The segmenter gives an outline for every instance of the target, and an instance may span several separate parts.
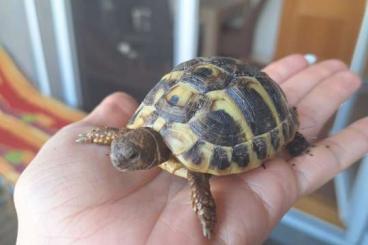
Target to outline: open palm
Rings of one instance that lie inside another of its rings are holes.
[[[15,189],[15,202],[19,221],[18,244],[229,244],[257,244],[262,242],[284,214],[300,196],[307,194],[319,187],[368,152],[368,118],[359,120],[337,135],[316,142],[311,155],[306,154],[293,159],[274,159],[266,162],[266,169],[259,168],[244,174],[211,178],[212,192],[217,204],[218,221],[213,239],[209,241],[203,237],[200,224],[191,207],[190,191],[186,180],[157,169],[124,173],[116,171],[112,166],[108,157],[109,147],[94,145],[81,145],[74,142],[78,134],[96,126],[106,126],[123,127],[137,106],[134,100],[122,93],[116,93],[106,98],[88,117],[61,130],[45,144],[36,157],[20,177]],[[309,66],[301,55],[292,55],[271,64],[264,69],[275,81],[279,83],[287,95],[290,105],[297,106],[300,115],[301,131],[309,140],[315,139],[324,124],[333,114],[342,102],[358,89],[361,81],[342,63],[333,59]]]

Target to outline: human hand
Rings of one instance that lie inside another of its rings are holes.
[[[18,180],[15,191],[15,202],[19,221],[18,244],[210,244],[257,244],[263,241],[282,217],[298,198],[315,190],[368,152],[368,117],[354,123],[337,135],[314,142],[315,147],[311,148],[312,156],[307,154],[288,160],[277,158],[266,162],[267,169],[259,168],[246,173],[232,176],[216,177],[211,179],[211,190],[216,201],[218,221],[212,240],[208,241],[202,235],[200,224],[191,206],[190,191],[186,180],[157,169],[132,172],[118,172],[112,166],[108,157],[109,147],[94,145],[81,145],[74,142],[78,134],[96,126],[123,127],[138,104],[126,94],[117,93],[105,99],[88,117],[61,130],[47,142]],[[286,94],[290,104],[298,108],[301,132],[311,141],[315,139],[324,124],[333,114],[342,102],[361,86],[359,78],[352,74],[345,65],[338,61],[330,60],[309,66],[301,55],[292,55],[271,64],[265,70],[275,81],[279,83]]]

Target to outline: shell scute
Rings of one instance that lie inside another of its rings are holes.
[[[202,139],[216,145],[226,146],[230,146],[238,144],[245,141],[245,137],[240,127],[237,123],[226,111],[222,110],[216,110],[201,114],[196,120],[192,120],[189,124],[192,131]]]
[[[272,129],[276,126],[277,121],[276,120],[277,115],[273,114],[269,106],[266,102],[263,95],[252,86],[252,82],[246,82],[241,80],[237,80],[235,84],[227,89],[227,93],[232,99],[236,104],[239,109],[240,109],[244,119],[250,127],[253,135],[259,135],[264,133]]]
[[[231,164],[226,151],[223,148],[219,147],[215,147],[213,151],[212,157],[210,162],[211,168],[222,170],[229,168],[230,164]]]
[[[236,71],[240,68],[238,68],[238,63],[239,63],[236,59],[228,57],[214,57],[214,58],[209,60],[209,64],[210,63],[219,67],[229,74],[233,75],[234,76]]]
[[[187,71],[183,78],[183,82],[189,84],[201,93],[205,93],[209,91],[225,89],[224,88],[228,85],[232,79],[232,76],[231,76],[212,64],[198,64]]]
[[[240,168],[246,167],[249,163],[250,157],[249,149],[247,145],[248,144],[239,144],[235,146],[234,145],[232,153],[232,157],[231,161],[236,163]]]

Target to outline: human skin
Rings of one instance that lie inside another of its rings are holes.
[[[360,79],[349,70],[346,65],[337,60],[327,60],[309,66],[302,55],[292,55],[270,64],[264,69],[282,88],[286,94],[290,105],[298,108],[300,123],[300,131],[314,144],[309,153],[291,159],[285,158],[277,158],[267,161],[265,169],[261,167],[246,173],[236,175],[211,178],[212,193],[216,201],[218,220],[212,240],[208,241],[202,235],[201,226],[191,206],[190,190],[186,180],[156,168],[149,170],[122,173],[113,169],[108,156],[109,148],[105,146],[76,144],[75,140],[78,134],[97,126],[123,127],[138,105],[131,97],[123,93],[116,93],[108,97],[87,117],[60,130],[45,144],[18,180],[15,190],[15,202],[19,224],[17,244],[200,244],[261,244],[286,212],[290,209],[297,199],[316,190],[340,172],[351,165],[368,152],[368,117],[358,120],[336,135],[321,139],[316,138],[326,122],[338,108],[342,102],[349,98],[359,87],[361,83]]]

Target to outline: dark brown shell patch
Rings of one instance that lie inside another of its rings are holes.
[[[186,70],[191,67],[194,66],[194,65],[204,61],[203,58],[199,57],[198,58],[192,59],[181,63],[174,67],[172,71],[179,71]]]
[[[223,170],[229,167],[230,166],[230,162],[225,151],[220,147],[215,147],[210,163],[211,167],[217,169]]]
[[[259,82],[264,88],[267,92],[273,103],[274,104],[278,114],[280,121],[283,121],[288,115],[289,110],[288,109],[286,103],[282,103],[284,102],[284,96],[282,91],[275,83],[266,73],[260,72],[256,77]]]
[[[260,135],[267,132],[276,127],[276,121],[270,109],[262,97],[258,92],[247,85],[248,82],[245,80],[236,80],[226,91],[227,93],[232,99],[236,104],[242,113],[244,118],[247,122],[255,136]]]
[[[240,167],[246,167],[249,163],[249,153],[247,145],[243,144],[240,144],[233,147],[232,158],[232,162],[234,162]]]
[[[189,121],[193,117],[195,113],[208,106],[209,103],[208,98],[203,95],[193,93],[188,101],[184,106],[180,106],[178,102],[179,102],[179,96],[175,95],[168,98],[163,97],[157,102],[156,106],[157,114],[169,122],[177,122],[184,123]]]
[[[267,145],[265,139],[262,137],[258,137],[253,140],[253,148],[257,155],[257,158],[261,160],[264,160],[267,156]]]
[[[237,69],[237,62],[235,59],[227,57],[215,57],[209,60],[210,63],[219,67],[229,74],[233,75]]]
[[[202,161],[202,153],[200,148],[204,143],[200,141],[197,141],[188,151],[183,154],[183,157],[188,160],[194,164],[199,165]]]
[[[242,132],[240,127],[226,111],[222,110],[218,110],[216,111],[211,111],[207,113],[203,114],[203,116],[197,119],[190,122],[190,126],[194,133],[198,135],[202,139],[211,143],[215,145],[228,146],[233,146],[237,144],[241,143],[245,141],[245,137]]]

